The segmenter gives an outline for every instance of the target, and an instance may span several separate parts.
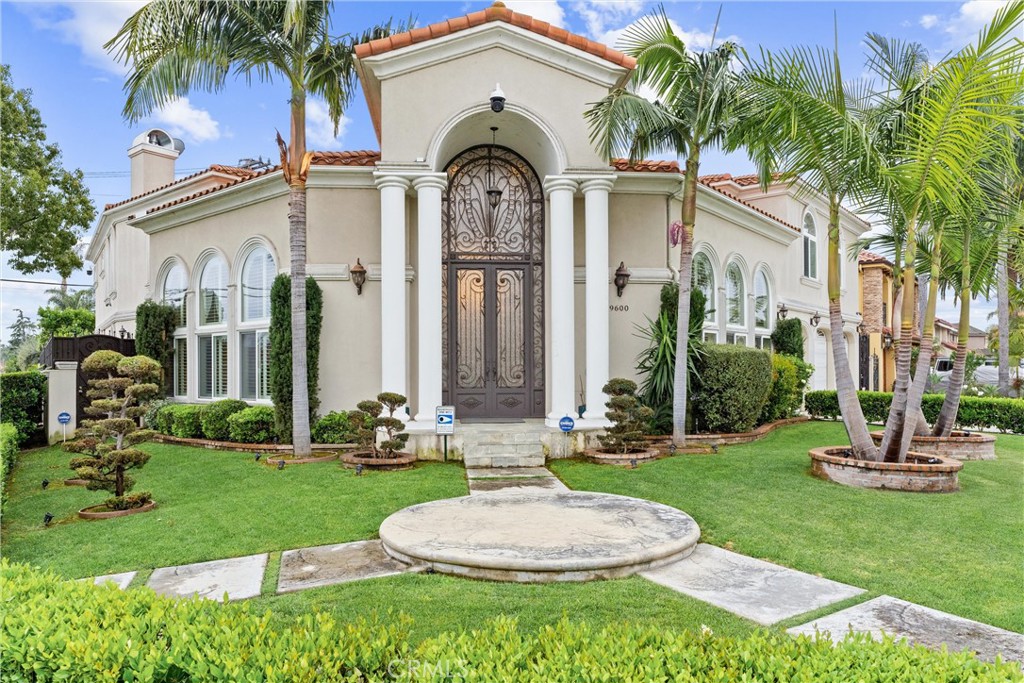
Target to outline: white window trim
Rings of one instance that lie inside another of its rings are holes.
[[[243,378],[241,370],[242,358],[242,349],[241,338],[244,333],[255,333],[257,337],[257,345],[260,333],[268,335],[268,346],[269,344],[269,328],[265,326],[254,325],[250,323],[243,324],[239,323],[236,333],[238,351],[237,356],[238,380],[237,384],[238,392],[238,397],[242,400],[252,404],[263,405],[272,405],[269,383],[270,367],[268,347],[268,361],[265,381],[267,386],[267,398],[262,398],[258,397],[259,392],[257,388],[257,397],[247,397],[242,395],[242,386]],[[257,374],[257,387],[259,384],[259,378]]]
[[[801,226],[802,230],[801,251],[801,274],[802,280],[809,280],[815,283],[820,283],[820,252],[818,236],[818,223],[810,211],[805,211]],[[808,265],[805,253],[807,240],[812,243],[815,256],[814,261],[814,274],[808,274]],[[808,233],[805,228],[806,222],[809,217],[814,228],[814,233]]]

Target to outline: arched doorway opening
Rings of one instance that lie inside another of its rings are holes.
[[[510,149],[495,145],[479,145],[461,153],[445,167],[450,181],[443,199],[442,273],[443,321],[443,401],[455,405],[461,419],[499,420],[544,416],[545,401],[544,382],[544,197],[540,180],[528,161]]]

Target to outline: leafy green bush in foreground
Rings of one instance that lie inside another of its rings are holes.
[[[974,681],[1022,680],[1018,664],[983,664],[969,654],[947,654],[888,641],[876,643],[865,637],[849,637],[839,645],[767,630],[741,639],[622,624],[599,629],[565,620],[532,633],[520,631],[512,618],[498,618],[481,630],[442,634],[414,646],[408,642],[409,619],[400,617],[388,623],[372,618],[345,625],[322,613],[302,615],[279,631],[271,627],[270,613],[255,615],[245,603],[224,604],[197,599],[171,600],[146,589],[121,590],[72,581],[3,560],[0,566],[0,593],[3,597],[0,621],[0,665],[5,681],[307,681],[499,681],[503,682],[676,681]]]

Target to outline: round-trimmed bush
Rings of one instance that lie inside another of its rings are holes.
[[[249,407],[245,401],[234,399],[224,399],[204,406],[201,413],[201,425],[203,436],[208,439],[222,441],[229,439],[229,430],[228,417]]]
[[[712,433],[741,433],[753,429],[763,409],[772,385],[772,368],[770,355],[762,350],[732,345],[720,345],[710,344],[706,347],[700,370],[697,389],[694,393],[693,408],[697,418],[700,431]]]
[[[276,435],[275,428],[275,419],[274,408],[267,406],[251,406],[231,415],[227,418],[230,441],[242,443],[267,443],[272,441]]]

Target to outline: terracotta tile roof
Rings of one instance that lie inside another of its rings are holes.
[[[214,164],[208,168],[175,180],[174,181],[138,194],[117,202],[109,203],[104,206],[104,210],[108,210],[131,202],[143,197],[156,193],[165,189],[185,182],[211,172],[219,172],[225,174],[243,177],[252,173],[250,170],[237,167]]]
[[[360,150],[358,151],[316,151],[312,153],[312,165],[331,166],[372,166],[380,160],[380,152],[371,150]]]
[[[148,215],[164,209],[179,205],[197,198],[205,196],[218,191],[241,183],[254,178],[261,177],[280,170],[282,166],[279,165],[256,172],[248,174],[247,176],[234,179],[173,200],[149,209],[145,213]]]
[[[883,256],[876,253],[864,250],[859,253],[858,258],[858,263],[862,265],[875,264],[883,264],[891,267],[893,265],[890,260]]]
[[[701,176],[701,182],[710,183],[715,183],[730,182],[742,187],[746,187],[755,186],[760,184],[760,177],[756,174],[747,174],[738,176],[734,176],[728,173],[716,174]],[[781,173],[773,173],[771,177],[773,181],[782,177]]]
[[[500,2],[496,2],[491,7],[459,17],[443,21],[355,46],[356,56],[361,59],[458,32],[487,23],[499,21],[510,24],[575,48],[628,69],[635,68],[636,60],[603,44],[588,39],[522,13],[515,12],[507,8]]]
[[[718,186],[722,181],[732,179],[731,175],[726,173],[698,176],[698,182],[707,187],[752,210],[778,223],[799,233],[799,228],[749,202],[730,193]],[[682,173],[677,161],[643,160],[630,164],[629,159],[612,159],[611,164],[616,170],[624,172],[649,172]]]

